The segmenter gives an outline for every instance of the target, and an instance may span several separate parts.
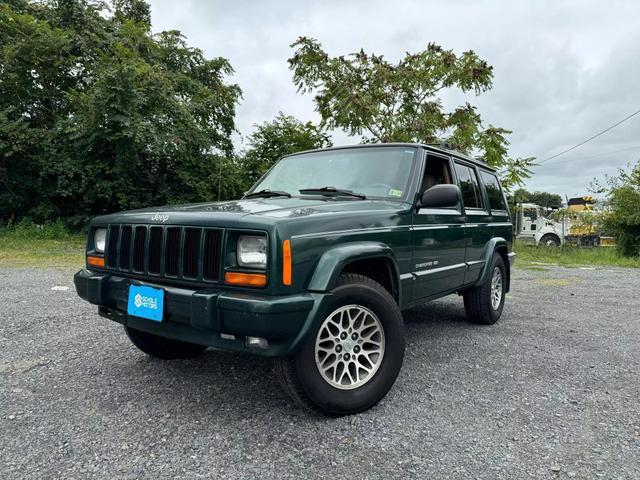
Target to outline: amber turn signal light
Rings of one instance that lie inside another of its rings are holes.
[[[292,285],[291,254],[291,249],[290,240],[283,240],[283,278],[282,280],[284,285]]]
[[[104,257],[94,256],[88,256],[86,257],[87,263],[88,265],[96,267],[103,268],[105,267],[105,262]]]
[[[254,274],[235,272],[225,272],[225,283],[233,285],[238,285],[256,287],[261,287],[265,286],[267,282],[265,274]]]

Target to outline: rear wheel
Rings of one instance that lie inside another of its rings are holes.
[[[194,344],[166,338],[138,330],[125,326],[125,331],[128,337],[135,346],[146,354],[157,358],[170,360],[173,359],[192,358],[197,356],[204,351],[207,347],[202,345]]]
[[[286,391],[299,405],[323,414],[334,416],[354,414],[370,408],[385,396],[395,382],[403,361],[405,345],[404,330],[401,313],[393,298],[382,286],[369,278],[356,274],[342,274],[333,292],[332,301],[323,320],[297,354],[292,357],[277,359],[275,369],[281,383]]]
[[[491,260],[490,269],[490,274],[482,285],[466,290],[463,294],[465,311],[470,321],[474,323],[487,325],[494,324],[500,317],[504,306],[506,285],[506,270],[504,262],[501,256],[496,252]]]

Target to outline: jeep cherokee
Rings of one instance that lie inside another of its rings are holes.
[[[449,150],[421,144],[379,144],[308,151],[283,157],[240,200],[137,210],[96,217],[90,223],[86,249],[86,267],[74,275],[78,296],[97,306],[100,315],[122,324],[131,342],[146,354],[163,359],[195,357],[208,347],[275,357],[275,371],[285,390],[302,406],[332,416],[352,414],[371,408],[390,390],[402,366],[405,344],[402,310],[455,292],[463,296],[466,314],[473,323],[493,324],[500,318],[510,281],[510,267],[515,257],[512,251],[512,224],[498,177],[485,163]]]

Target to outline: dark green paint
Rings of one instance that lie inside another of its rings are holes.
[[[242,341],[221,339],[219,333],[260,336],[269,339],[269,350],[250,350],[262,355],[286,355],[296,350],[323,317],[331,290],[344,267],[355,260],[382,258],[390,265],[398,291],[399,304],[403,309],[477,284],[486,274],[485,265],[496,249],[503,248],[505,255],[511,250],[512,228],[507,211],[465,210],[462,201],[457,209],[418,210],[414,206],[425,165],[430,154],[464,162],[476,168],[491,170],[484,164],[450,151],[427,146],[410,144],[402,146],[416,149],[410,193],[404,199],[394,200],[306,197],[284,197],[247,199],[234,201],[142,209],[97,217],[91,223],[91,230],[113,224],[219,227],[223,230],[223,269],[240,270],[235,263],[235,242],[239,234],[261,232],[268,236],[269,250],[267,270],[268,284],[263,288],[240,287],[201,281],[184,281],[154,280],[146,276],[116,275],[95,269],[79,271],[75,278],[79,295],[90,302],[104,307],[100,313],[145,331],[231,350],[247,350]],[[176,321],[158,323],[125,316],[128,285],[132,284],[160,284],[167,293],[166,303],[168,312]],[[292,250],[292,286],[282,285],[282,241],[290,238]],[[151,219],[159,213],[170,217],[165,221]],[[385,148],[385,144],[347,148]],[[89,253],[93,251],[91,235],[86,245]],[[484,206],[488,204],[483,187]]]

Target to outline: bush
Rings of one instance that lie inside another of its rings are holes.
[[[232,134],[235,130],[235,109],[241,94],[239,87],[227,80],[234,70],[225,58],[207,58],[201,50],[190,47],[178,31],[151,33],[150,6],[142,0],[114,0],[110,2],[89,0],[39,1],[14,0],[0,3],[0,224],[11,219],[29,218],[39,223],[61,218],[73,229],[82,227],[93,215],[148,206],[202,201],[218,196],[217,186],[222,182],[210,183],[210,178],[219,178],[218,156],[229,157],[233,153]]]
[[[72,235],[63,222],[59,221],[42,224],[37,224],[29,220],[24,219],[17,223],[0,227],[0,236],[5,237],[9,237],[14,239],[37,240],[60,240],[69,239]]]
[[[605,228],[617,237],[617,244],[620,251],[624,256],[633,257],[640,256],[640,161],[629,171],[620,170],[617,177],[607,179],[608,188],[607,211],[604,223]]]

